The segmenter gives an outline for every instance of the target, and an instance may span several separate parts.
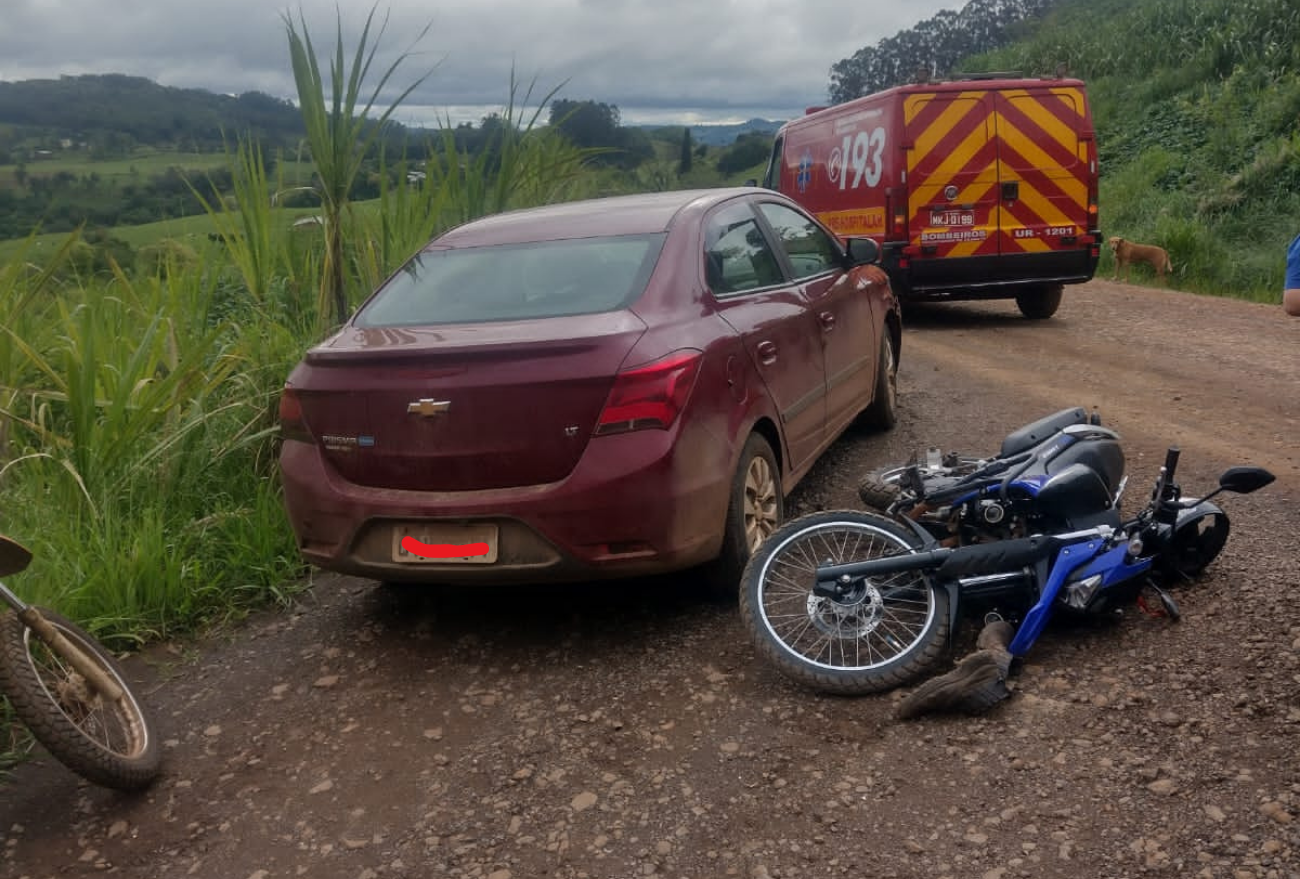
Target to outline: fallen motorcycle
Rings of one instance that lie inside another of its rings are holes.
[[[11,608],[0,615],[0,694],[6,697],[13,711],[51,755],[84,778],[101,786],[121,790],[146,788],[161,771],[161,753],[153,723],[139,699],[131,692],[120,665],[93,637],[71,621],[54,612],[25,603],[1,582],[0,597]],[[0,534],[0,578],[26,570],[32,558],[31,552],[12,539]]]
[[[744,571],[740,599],[742,619],[759,653],[785,675],[816,690],[851,695],[878,692],[916,682],[932,671],[951,646],[960,619],[983,614],[988,632],[1003,627],[1008,661],[1025,656],[1056,612],[1098,616],[1154,596],[1162,613],[1177,619],[1178,607],[1165,585],[1197,576],[1223,550],[1229,530],[1228,517],[1210,498],[1222,492],[1250,493],[1270,484],[1275,476],[1260,467],[1232,467],[1221,475],[1218,488],[1199,499],[1185,499],[1175,478],[1180,449],[1170,446],[1148,504],[1134,516],[1124,520],[1118,506],[1126,478],[1118,435],[1078,408],[1046,417],[1007,436],[998,455],[987,458],[936,454],[888,471],[880,482],[891,485],[886,514],[852,510],[821,512],[798,517],[778,528],[756,551]]]

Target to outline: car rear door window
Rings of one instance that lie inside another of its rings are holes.
[[[743,203],[724,207],[710,219],[705,234],[706,279],[714,295],[724,295],[782,284],[786,281],[776,253],[772,250],[749,205]]]
[[[759,209],[775,231],[790,262],[795,279],[800,280],[843,268],[839,249],[830,237],[810,219],[786,206],[773,203],[760,203]]]

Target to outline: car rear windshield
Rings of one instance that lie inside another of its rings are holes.
[[[355,326],[382,327],[521,320],[603,312],[626,307],[645,289],[666,235],[660,234],[598,237],[519,244],[486,246],[419,253],[381,287],[356,316]]]

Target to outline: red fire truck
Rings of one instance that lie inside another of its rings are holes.
[[[904,85],[827,108],[813,108],[778,130],[763,185],[794,197],[841,236],[870,236],[878,241],[897,296],[904,300],[1014,299],[1025,317],[1044,320],[1057,311],[1065,284],[1082,283],[1094,277],[1102,239],[1098,217],[1098,165],[1095,136],[1084,82],[1068,78],[1025,78],[1012,74],[988,74],[955,80]]]

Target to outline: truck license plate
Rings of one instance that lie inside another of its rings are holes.
[[[974,214],[971,212],[952,210],[946,211],[931,211],[931,226],[974,226]]]

